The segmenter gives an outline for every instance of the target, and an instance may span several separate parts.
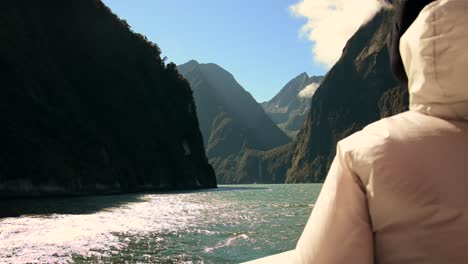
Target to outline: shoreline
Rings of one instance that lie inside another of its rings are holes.
[[[103,185],[99,184],[93,185],[87,185],[83,186],[77,190],[68,189],[64,187],[56,185],[43,185],[29,186],[29,188],[21,190],[13,188],[6,187],[2,184],[0,184],[0,197],[1,201],[19,199],[42,198],[63,198],[78,197],[103,196],[133,194],[162,193],[182,191],[194,191],[215,189],[219,188],[217,184],[213,185],[161,185],[157,186],[153,185],[147,185],[137,186],[127,190],[120,189],[120,186],[114,185]]]

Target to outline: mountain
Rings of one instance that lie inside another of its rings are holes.
[[[242,162],[242,156],[249,151],[267,151],[286,144],[291,141],[265,113],[262,108],[255,100],[235,79],[230,73],[215,64],[201,64],[195,61],[189,61],[188,63],[178,66],[178,70],[189,82],[194,92],[194,96],[197,107],[197,112],[203,137],[207,155],[216,172],[219,183],[249,183],[257,181],[249,177],[249,173],[240,174],[238,169]]]
[[[262,103],[262,106],[267,114],[282,130],[293,138],[294,138],[303,126],[308,114],[310,110],[310,98],[311,98],[323,79],[323,76],[317,76],[309,77],[306,73],[302,73],[286,84],[274,98],[267,102]]]
[[[392,11],[381,11],[368,23],[359,29],[348,42],[341,57],[334,67],[328,73],[312,99],[311,108],[304,127],[298,135],[293,156],[292,166],[288,173],[287,182],[323,182],[335,154],[336,143],[345,137],[361,129],[367,125],[381,118],[407,110],[408,100],[407,88],[399,84],[391,73],[386,42],[391,29]]]
[[[159,189],[216,187],[216,179],[206,157],[191,89],[188,83],[181,77],[172,63],[166,65],[156,44],[148,42],[144,36],[132,32],[127,24],[115,15],[99,0],[64,1],[58,0],[34,1],[16,0],[3,2],[0,11],[0,30],[2,38],[0,45],[0,121],[2,125],[0,132],[0,195],[33,195],[109,193]]]

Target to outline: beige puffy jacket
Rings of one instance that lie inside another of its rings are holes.
[[[454,264],[468,263],[468,0],[439,0],[427,5],[400,40],[400,50],[409,80],[410,102],[410,111],[374,123],[338,144],[336,157],[315,207],[295,250],[260,260],[254,263],[375,264]]]

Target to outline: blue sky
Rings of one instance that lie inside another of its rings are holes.
[[[203,63],[215,63],[232,73],[239,83],[247,90],[260,102],[271,99],[289,80],[303,72],[313,75],[323,75],[326,71],[326,67],[313,64],[312,50],[312,43],[308,40],[299,36],[300,29],[307,19],[294,17],[288,9],[290,5],[296,4],[299,0],[138,0],[134,1],[116,0],[104,0],[103,2],[107,5],[120,17],[130,24],[133,30],[147,36],[152,41],[157,43],[168,60],[181,64],[193,59]]]

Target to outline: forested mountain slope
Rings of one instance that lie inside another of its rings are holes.
[[[160,56],[160,49],[144,37],[131,31],[128,25],[111,12],[102,2],[95,0],[63,1],[55,0],[36,1],[17,0],[3,1],[0,11],[0,120],[2,124],[0,131],[0,195],[80,194],[146,190],[150,189],[175,188],[216,187],[216,181],[213,171],[206,158],[190,86],[178,73],[174,64],[165,65]]]

